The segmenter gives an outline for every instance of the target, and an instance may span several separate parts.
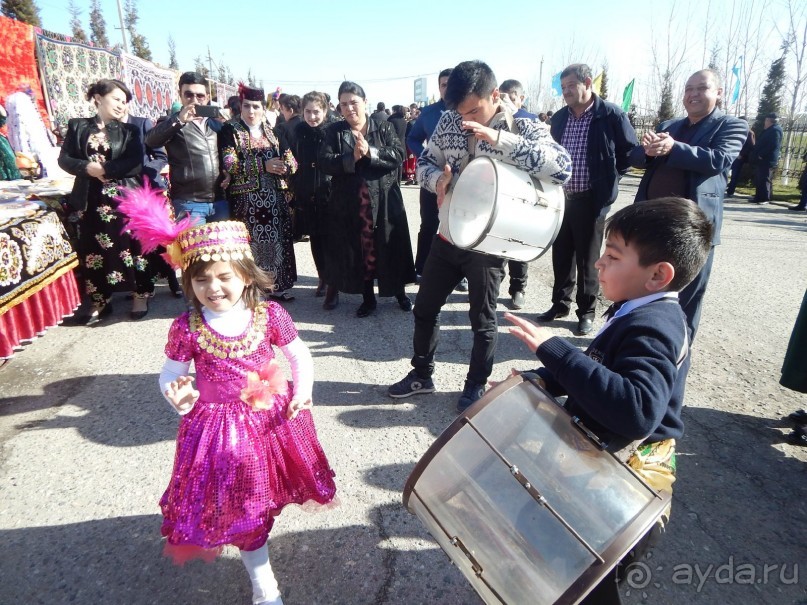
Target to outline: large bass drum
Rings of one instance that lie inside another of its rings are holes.
[[[445,552],[487,604],[576,604],[592,590],[661,516],[672,494],[655,491],[628,467],[606,451],[549,395],[530,380],[535,377],[526,373],[499,384],[453,422],[422,457],[406,482],[403,498],[405,506],[423,522]]]
[[[535,180],[527,173],[512,165],[498,161],[486,156],[481,156],[469,162],[448,194],[444,203],[448,205],[447,229],[441,231],[457,247],[524,262],[535,260],[548,250],[556,237],[563,219],[564,205],[564,194],[561,186]]]

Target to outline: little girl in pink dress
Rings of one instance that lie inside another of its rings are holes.
[[[261,293],[271,288],[271,280],[252,260],[247,229],[241,222],[222,221],[182,230],[173,242],[160,238],[168,247],[168,255],[183,267],[183,285],[195,308],[176,319],[170,329],[160,384],[163,394],[181,416],[172,478],[160,502],[164,519],[161,532],[167,538],[166,553],[180,563],[197,556],[211,561],[226,543],[238,547],[252,582],[254,604],[282,605],[281,595],[269,562],[267,539],[275,518],[286,505],[311,502],[324,505],[333,501],[335,494],[334,476],[316,434],[311,413],[313,377],[312,359],[287,312],[278,303],[261,301]],[[144,195],[127,193],[121,205],[130,218],[129,227],[147,247],[153,238],[148,228],[138,229]],[[274,359],[276,346],[290,362],[293,383],[287,383]],[[192,361],[195,366],[196,386],[189,374]],[[173,230],[188,226],[181,223]]]

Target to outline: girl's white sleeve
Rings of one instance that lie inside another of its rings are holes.
[[[290,343],[280,348],[283,353],[289,362],[291,368],[292,378],[294,385],[294,393],[293,398],[301,402],[304,402],[312,398],[313,384],[313,362],[312,357],[308,348],[298,336]]]
[[[166,358],[163,367],[159,376],[159,381],[160,391],[163,396],[170,405],[170,400],[165,396],[165,392],[171,382],[176,381],[179,377],[188,375],[189,373],[191,362],[182,362]],[[171,409],[176,411],[172,404]]]

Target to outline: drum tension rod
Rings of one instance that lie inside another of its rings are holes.
[[[473,571],[477,577],[481,577],[483,570],[481,566],[472,553],[464,544],[458,536],[454,536],[450,538],[451,544],[456,547],[459,548],[470,562]]]

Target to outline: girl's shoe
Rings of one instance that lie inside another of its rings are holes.
[[[135,293],[133,299],[133,308],[130,314],[130,318],[135,321],[143,319],[148,314],[149,308],[149,293]],[[142,307],[136,311],[136,307]],[[145,305],[145,309],[141,308]]]
[[[273,292],[269,294],[269,297],[274,300],[281,302],[289,302],[295,300],[294,296],[288,293],[288,291],[283,291],[281,292]]]
[[[339,305],[339,292],[337,288],[331,286],[327,286],[325,299],[323,305],[323,309],[328,311],[333,310]]]
[[[318,285],[315,291],[315,297],[321,297],[325,296],[326,289],[326,285],[323,279],[319,279]]]
[[[357,317],[363,318],[373,314],[377,307],[377,303],[376,300],[368,301],[370,300],[365,300],[359,307],[356,313]]]
[[[99,324],[103,319],[112,314],[112,306],[109,302],[102,306],[93,305],[92,311],[85,323],[86,326],[91,326]]]

